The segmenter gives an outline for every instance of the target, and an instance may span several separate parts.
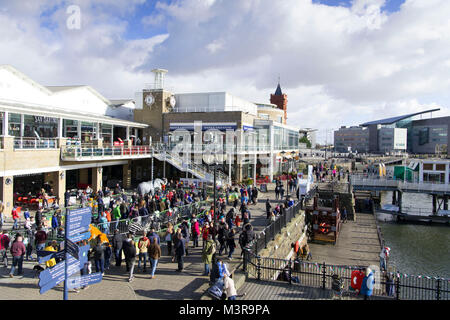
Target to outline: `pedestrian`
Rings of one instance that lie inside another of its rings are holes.
[[[156,233],[155,228],[151,228],[149,232],[147,234],[147,238],[150,238],[148,239],[155,237],[157,241],[158,245],[160,245],[160,238],[158,234]]]
[[[44,250],[47,239],[47,235],[45,231],[41,229],[43,228],[39,226],[38,227],[34,237],[35,239],[36,251],[39,251]]]
[[[52,216],[51,224],[52,228],[52,231],[54,235],[57,231],[58,227],[58,219],[56,211]]]
[[[65,208],[69,207],[70,198],[70,194],[69,190],[66,190],[66,192],[64,194]]]
[[[148,248],[150,245],[150,240],[145,235],[139,239],[138,246],[139,251],[138,270],[142,269],[141,268],[141,260],[143,260],[143,273],[146,273],[146,269],[148,257]]]
[[[211,235],[209,234],[208,234],[206,243],[202,251],[202,262],[203,262],[205,266],[204,273],[203,275],[208,276],[210,271],[210,265],[212,262],[212,257],[213,255],[216,251],[216,247]]]
[[[280,187],[279,194],[280,192],[280,199],[281,201],[284,197],[285,190],[284,189],[283,185],[282,184]]]
[[[3,232],[0,228],[0,256],[2,259],[3,264],[4,262],[4,267],[7,268],[8,266],[8,260],[7,251],[9,247],[10,241],[10,239],[6,230],[3,230]]]
[[[168,226],[164,237],[167,245],[167,249],[168,251],[167,255],[170,256],[172,255],[172,244],[174,232],[173,228],[173,224],[170,222],[168,222]]]
[[[272,208],[272,206],[271,206],[269,198],[267,198],[266,201],[266,218],[269,219],[270,219]]]
[[[276,200],[280,199],[279,198],[280,192],[280,186],[279,188],[278,183],[275,188],[275,192]]]
[[[44,251],[54,252],[57,252],[58,250],[58,245],[56,241],[54,239],[53,241],[48,243],[48,247],[47,245],[44,249]],[[46,263],[45,262],[47,268],[51,268],[55,266],[57,263],[56,259],[54,258],[47,260]]]
[[[114,253],[116,267],[120,267],[122,262],[122,254],[123,242],[124,240],[122,234],[120,234],[118,229],[116,229],[112,240],[112,245]]]
[[[11,246],[10,252],[13,258],[12,266],[9,275],[12,279],[14,276],[14,274],[16,266],[18,266],[18,275],[22,275],[23,273],[22,267],[23,263],[24,256],[26,253],[26,249],[22,241],[24,239],[23,238],[20,234],[16,234],[15,240],[14,241]]]
[[[95,263],[96,272],[101,272],[103,276],[104,274],[105,260],[104,247],[101,240],[99,236],[96,239],[96,245],[92,248],[93,254],[93,256]]]
[[[13,207],[11,214],[12,218],[14,222],[13,227],[12,229],[15,230],[15,229],[19,229],[19,214],[17,209],[17,205],[15,204]]]
[[[226,223],[222,223],[220,224],[219,225],[219,229],[217,238],[220,245],[219,248],[219,256],[221,256],[224,249],[226,255],[228,252],[226,241],[229,230],[228,225],[224,224]]]
[[[202,237],[203,241],[202,244],[202,248],[204,248],[207,241],[210,227],[208,222],[205,222],[204,226],[202,228]]]
[[[375,281],[374,280],[374,275],[372,271],[368,266],[365,270],[365,276],[363,279],[360,292],[364,296],[364,300],[368,300],[370,297],[372,295]]]
[[[200,228],[199,223],[195,217],[193,220],[192,218],[191,229],[193,230],[191,230],[193,241],[193,246],[194,248],[198,247],[198,240],[200,233]]]
[[[2,201],[0,199],[0,228],[2,228],[4,224],[4,206]]]
[[[342,215],[342,220],[344,224],[347,220],[347,209],[344,207]]]
[[[105,243],[104,246],[104,270],[109,270],[112,253],[111,244],[109,243]]]
[[[129,272],[129,277],[128,281],[131,282],[134,278],[134,270],[136,258],[136,250],[135,243],[133,240],[133,235],[132,233],[128,233],[127,237],[123,242],[123,243],[122,247],[124,252],[126,265],[126,271]]]
[[[178,264],[178,269],[175,271],[182,272],[184,267],[183,258],[185,254],[185,242],[182,236],[181,232],[179,233],[177,233],[177,239],[175,247],[175,252]]]
[[[223,282],[224,284],[223,288],[225,289],[226,295],[228,300],[236,300],[237,292],[235,287],[234,280],[229,276],[225,273],[224,273],[223,278]]]
[[[158,262],[161,256],[161,249],[157,242],[156,238],[154,237],[150,239],[150,244],[148,249],[149,253],[149,256],[151,264],[151,272],[150,279],[154,279],[155,277],[155,273]]]
[[[231,262],[232,259],[232,256],[234,252],[236,247],[235,238],[235,230],[233,229],[231,229],[228,234],[226,241],[228,249],[228,258]]]
[[[121,212],[120,207],[118,202],[116,202],[115,206],[113,208],[112,213],[112,217],[115,222],[114,229],[118,229],[119,223],[120,218],[121,220]]]

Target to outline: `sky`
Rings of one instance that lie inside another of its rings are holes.
[[[111,100],[131,98],[153,80],[152,68],[169,69],[165,85],[175,93],[192,92],[225,91],[253,102],[268,103],[280,79],[282,89],[288,96],[288,125],[318,129],[318,141],[332,140],[332,131],[343,125],[357,125],[368,121],[435,108],[442,108],[433,117],[450,115],[450,0],[159,0],[0,0],[0,64],[10,64],[42,85],[90,85]],[[74,19],[73,4],[79,8],[79,20]]]

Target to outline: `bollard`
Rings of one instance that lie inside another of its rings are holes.
[[[436,300],[440,300],[440,280],[442,279],[437,279],[437,287],[436,296]]]
[[[325,289],[326,285],[326,265],[324,261],[322,267],[323,268],[322,273],[323,271],[322,280],[322,289]]]
[[[291,259],[289,259],[289,265],[288,263],[289,271],[289,283],[291,286],[292,282],[292,268]]]
[[[259,255],[257,257],[257,279],[260,280],[261,280],[261,259]]]
[[[400,300],[400,279],[399,275],[397,275],[396,284],[396,300]]]

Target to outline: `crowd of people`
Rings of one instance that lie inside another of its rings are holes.
[[[201,260],[204,265],[204,276],[209,276],[211,281],[221,280],[225,291],[230,299],[235,298],[232,280],[223,259],[233,260],[237,243],[242,249],[256,239],[252,224],[251,206],[257,205],[259,192],[256,187],[242,185],[231,187],[218,188],[218,197],[216,203],[210,203],[204,211],[189,212],[181,221],[169,220],[165,225],[156,227],[145,222],[159,212],[169,216],[179,207],[211,199],[206,188],[197,188],[193,186],[184,186],[178,182],[171,181],[154,193],[140,195],[136,193],[128,194],[118,185],[112,190],[106,187],[96,192],[92,190],[84,190],[77,193],[81,208],[89,205],[89,198],[93,199],[97,205],[93,210],[93,221],[110,241],[102,241],[99,237],[90,243],[89,264],[85,272],[92,269],[103,274],[109,270],[113,259],[119,269],[124,261],[129,281],[133,281],[136,262],[138,271],[149,275],[150,280],[156,277],[158,262],[163,254],[162,243],[166,245],[165,253],[177,265],[176,272],[183,272],[185,259],[191,248],[201,248]],[[6,230],[0,234],[0,256],[3,260],[4,266],[8,265],[7,253],[8,249],[13,257],[13,265],[9,276],[14,277],[17,268],[19,276],[23,272],[22,268],[23,260],[38,260],[37,251],[59,251],[61,244],[56,240],[64,237],[63,214],[61,210],[55,210],[50,219],[52,224],[44,224],[45,216],[44,208],[38,209],[33,217],[27,209],[23,207],[24,230],[19,230],[11,244]],[[141,225],[150,228],[125,234],[118,228],[120,220],[139,221]],[[284,202],[272,208],[268,200],[270,215],[268,221],[279,215],[284,214],[284,210],[295,203],[288,197]],[[15,229],[19,229],[19,212],[13,215]],[[52,268],[58,261],[51,259],[45,262],[45,267]],[[65,207],[69,207],[71,194],[68,190],[65,195]]]

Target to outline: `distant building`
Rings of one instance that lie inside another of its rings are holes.
[[[369,130],[364,127],[360,127],[356,126],[348,127],[343,126],[339,130],[334,132],[334,141],[335,151],[344,153],[349,152],[365,153],[369,152]]]
[[[413,152],[419,154],[447,153],[449,142],[450,117],[439,117],[430,119],[416,120],[412,122],[412,142],[411,147]]]
[[[316,140],[316,133],[317,129],[307,128],[303,129],[300,129],[299,132],[300,136],[299,137],[301,140],[304,136],[305,137],[311,142],[311,148],[315,148],[317,143]]]
[[[359,153],[364,152],[379,153],[403,152],[407,151],[411,153],[434,153],[438,149],[440,150],[447,149],[448,139],[447,133],[450,125],[450,117],[421,120],[413,120],[413,117],[424,114],[440,110],[439,108],[385,119],[383,119],[364,123],[359,126],[349,127],[342,127],[334,133],[335,150],[338,152],[358,151]]]

